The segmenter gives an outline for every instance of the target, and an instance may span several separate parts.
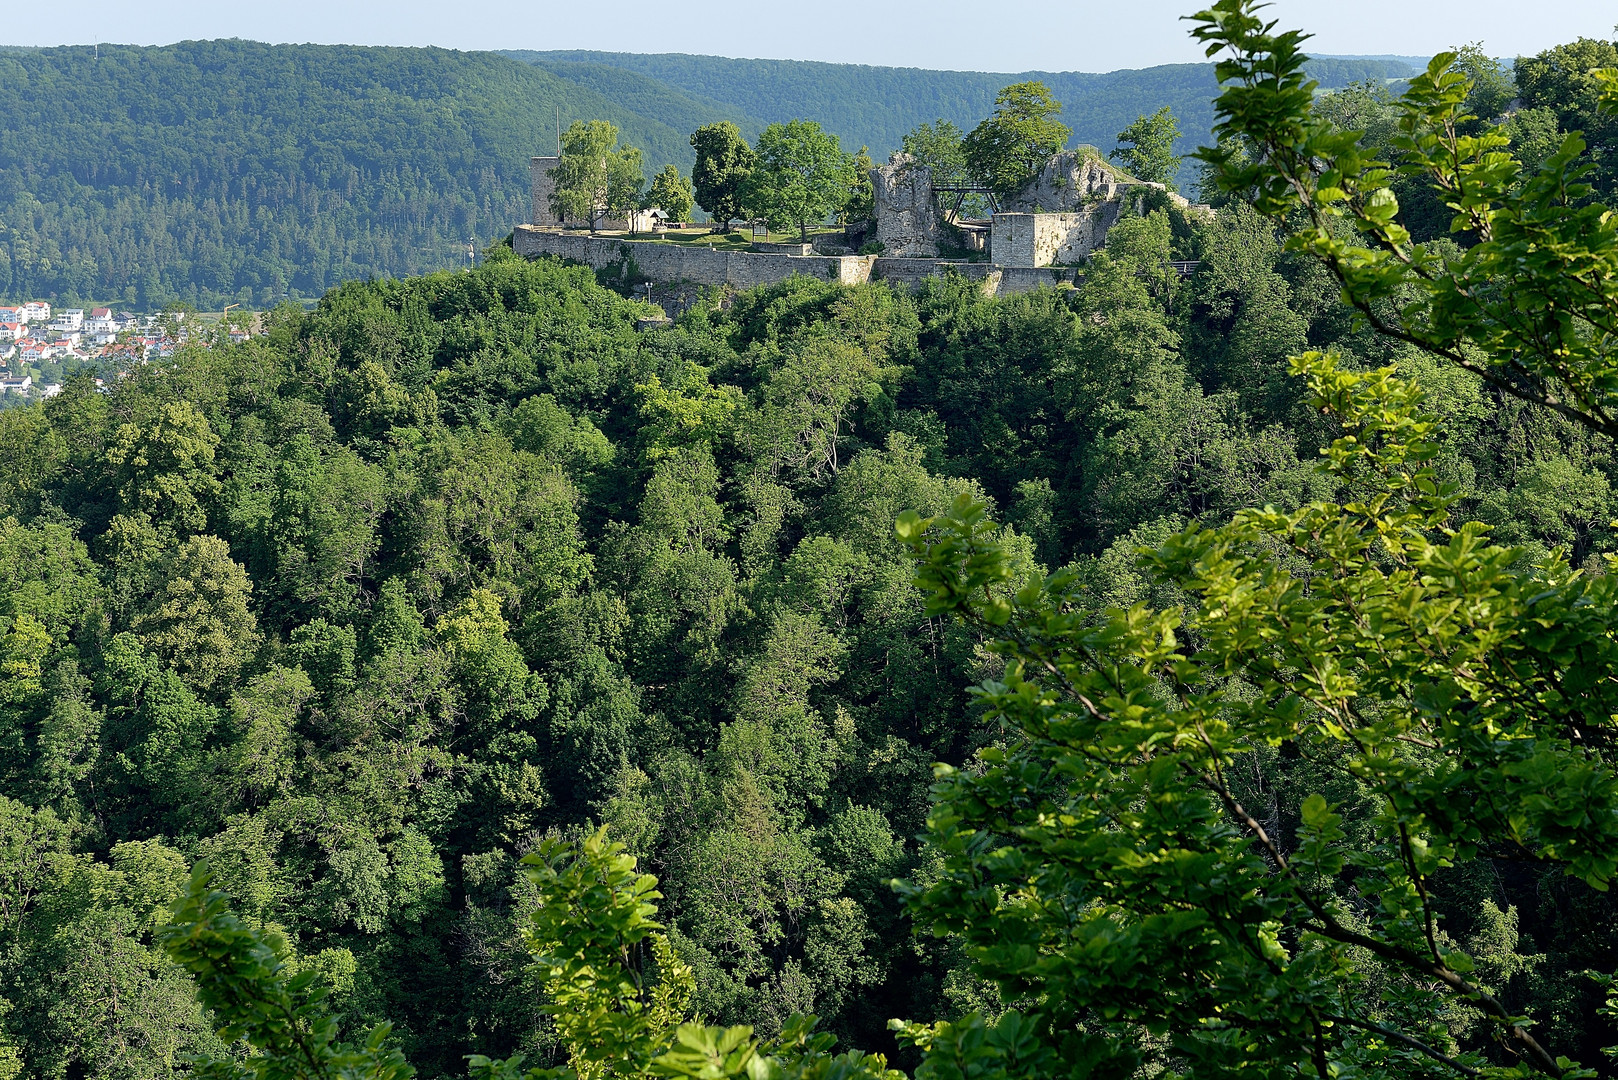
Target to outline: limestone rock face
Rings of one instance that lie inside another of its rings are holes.
[[[1126,188],[1139,186],[1140,182],[1126,177],[1097,156],[1080,151],[1065,151],[1051,157],[1038,175],[1014,195],[1003,201],[1001,209],[1008,212],[1029,213],[1072,213],[1118,197]]]
[[[1069,213],[1086,210],[1106,202],[1120,200],[1133,202],[1150,188],[1166,192],[1165,185],[1134,179],[1088,151],[1064,151],[1049,158],[1039,174],[1014,195],[1002,201],[1001,210],[1020,213]],[[1182,208],[1189,206],[1187,200],[1172,192],[1167,192],[1169,200]]]
[[[888,165],[875,168],[870,174],[874,192],[876,239],[882,243],[884,255],[894,257],[937,257],[938,251],[939,227],[933,199],[931,173],[928,167],[915,164],[910,156],[900,153],[892,156]]]

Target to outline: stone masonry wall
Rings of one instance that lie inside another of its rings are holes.
[[[957,273],[969,280],[988,283],[998,268],[986,262],[972,263],[923,258],[896,258],[883,255],[876,258],[871,275],[872,279],[914,287],[930,277],[942,276],[951,272]]]
[[[1064,282],[1071,281],[1072,270],[1044,267],[1036,268],[1003,266],[996,268],[999,276],[994,291],[997,295],[1028,292],[1044,287],[1054,287]]]
[[[1107,231],[1117,222],[1122,210],[1121,202],[1113,200],[1101,203],[1094,208],[1072,213],[1000,213],[993,217],[991,251],[996,264],[1009,267],[1045,267],[1055,263],[1071,264],[1080,261],[1104,244]]]
[[[537,156],[530,159],[532,203],[530,221],[531,225],[558,225],[565,224],[552,211],[550,201],[554,191],[554,182],[548,174],[551,169],[555,168],[559,161],[557,156],[541,157]]]
[[[794,256],[711,249],[697,245],[635,241],[517,225],[514,230],[513,245],[517,254],[530,257],[550,255],[578,262],[599,271],[615,267],[632,268],[641,278],[662,282],[687,282],[700,285],[726,285],[743,288],[776,283],[799,273],[853,285],[869,280],[874,256]]]
[[[1070,280],[1070,272],[1046,267],[1020,267],[919,258],[896,258],[868,256],[795,256],[719,250],[691,245],[628,240],[519,225],[513,232],[514,251],[526,257],[556,256],[601,270],[633,271],[640,279],[669,284],[717,285],[743,289],[776,283],[799,273],[852,285],[876,279],[912,288],[927,278],[954,272],[978,283],[986,295],[1029,291]]]

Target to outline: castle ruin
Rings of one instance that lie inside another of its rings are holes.
[[[1150,190],[1164,192],[1172,203],[1184,209],[1192,205],[1162,185],[1131,179],[1090,152],[1066,150],[1051,157],[1039,174],[1001,204],[989,220],[959,225],[941,219],[930,170],[903,154],[894,154],[887,165],[871,170],[876,209],[876,238],[883,244],[883,253],[903,257],[936,257],[951,232],[955,233],[956,247],[971,250],[978,246],[972,233],[988,228],[988,256],[996,266],[1030,268],[1077,264],[1104,245],[1107,232],[1126,212],[1139,211],[1141,198]]]
[[[532,222],[516,227],[512,242],[519,255],[562,257],[635,280],[745,288],[775,282],[796,274],[810,274],[849,284],[875,279],[910,284],[950,272],[961,273],[991,293],[1022,291],[1072,280],[1077,266],[1105,244],[1107,232],[1127,213],[1141,213],[1147,191],[1159,191],[1181,209],[1197,209],[1162,185],[1135,180],[1103,161],[1093,150],[1058,152],[1022,189],[1002,201],[988,220],[956,223],[942,210],[930,169],[899,153],[871,171],[875,211],[871,237],[882,245],[878,255],[816,254],[806,246],[792,245],[782,252],[762,244],[747,252],[580,233],[589,223],[559,220],[551,209],[555,157],[532,157]],[[643,222],[598,222],[600,229],[638,231]]]

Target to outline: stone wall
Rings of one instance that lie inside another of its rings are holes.
[[[564,222],[553,213],[550,203],[554,190],[554,182],[548,174],[550,170],[555,168],[559,161],[557,156],[535,156],[530,160],[532,203],[530,225],[551,226],[582,223]]]
[[[930,168],[914,164],[909,155],[897,153],[891,156],[888,165],[875,168],[869,173],[873,187],[876,227],[875,239],[882,243],[884,255],[896,257],[932,257],[938,254],[939,229],[934,203]]]
[[[1043,287],[1052,287],[1073,280],[1073,271],[1067,268],[998,266],[999,279],[996,283],[994,293],[1000,295],[1015,293],[1030,292]]]
[[[933,259],[865,256],[795,256],[712,249],[695,245],[641,241],[518,225],[513,232],[514,251],[526,257],[554,256],[580,263],[598,271],[617,272],[634,281],[650,281],[669,285],[724,286],[741,289],[777,283],[799,273],[851,285],[877,279],[896,286],[915,287],[928,278],[955,273],[977,283],[987,295],[1030,291],[1072,280],[1072,271],[1064,268],[1010,266]]]
[[[970,280],[981,282],[988,282],[998,268],[986,262],[972,263],[923,258],[895,258],[884,255],[876,258],[872,268],[871,278],[914,288],[929,277],[943,276],[953,271]]]
[[[1109,200],[1089,209],[1070,213],[1001,213],[993,216],[991,251],[995,264],[1011,267],[1045,267],[1055,263],[1071,264],[1080,261],[1104,245],[1107,231],[1116,223],[1122,212],[1121,201]]]
[[[769,254],[795,255],[802,256],[815,254],[813,243],[773,243],[756,241],[751,244],[749,249],[754,252]]]
[[[793,256],[714,249],[693,244],[636,241],[520,225],[514,229],[513,248],[520,256],[535,257],[550,255],[575,261],[599,271],[614,269],[634,278],[662,282],[686,282],[699,285],[726,285],[741,289],[776,283],[799,273],[852,285],[869,280],[874,256]]]

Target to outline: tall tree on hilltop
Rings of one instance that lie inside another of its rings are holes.
[[[874,167],[868,147],[862,146],[859,152],[852,157],[851,165],[853,179],[848,200],[841,210],[839,220],[844,223],[871,221],[875,218],[874,187],[870,177]]]
[[[941,118],[933,122],[920,124],[902,138],[902,151],[910,157],[915,165],[929,168],[933,185],[965,185],[972,179],[964,151],[964,133],[951,121]],[[981,194],[971,193],[962,198],[960,210],[966,218],[980,218],[988,212],[988,202]]]
[[[1110,153],[1111,158],[1122,163],[1137,179],[1171,186],[1180,161],[1173,148],[1181,132],[1170,107],[1165,105],[1152,115],[1142,115],[1115,136],[1121,145]]]
[[[671,221],[686,221],[694,203],[691,181],[682,175],[674,164],[668,164],[654,177],[646,200],[648,208],[660,208],[669,214]]]
[[[745,205],[765,218],[773,229],[796,225],[804,242],[808,241],[808,224],[822,222],[828,215],[838,212],[849,202],[857,175],[853,159],[841,150],[837,136],[823,131],[818,123],[804,119],[768,125],[758,138],[756,150],[758,164],[749,177],[741,197]]]
[[[1456,48],[1455,70],[1465,75],[1471,82],[1472,89],[1467,104],[1467,109],[1478,117],[1477,123],[1494,123],[1507,112],[1517,93],[1514,74],[1499,61],[1488,55],[1479,41]]]
[[[720,232],[729,232],[731,218],[743,216],[744,211],[740,198],[741,189],[756,162],[756,157],[741,135],[738,126],[728,120],[702,126],[690,136],[690,142],[697,155],[692,174],[696,203],[720,224]]]
[[[548,172],[555,184],[551,202],[553,212],[562,219],[586,219],[593,232],[603,218],[625,215],[637,206],[644,181],[641,151],[637,148],[618,145],[618,129],[607,120],[574,121],[562,138],[562,150],[557,166]]]
[[[963,150],[968,168],[977,179],[993,188],[998,195],[1009,196],[1038,174],[1047,160],[1065,146],[1072,133],[1070,128],[1055,119],[1062,106],[1042,82],[1031,81],[1006,86],[996,97],[994,114],[982,121],[963,140]]]
[[[933,123],[922,123],[902,138],[902,151],[911,157],[915,165],[930,168],[934,183],[957,184],[964,183],[969,175],[963,148],[964,133],[953,122],[941,118]]]

